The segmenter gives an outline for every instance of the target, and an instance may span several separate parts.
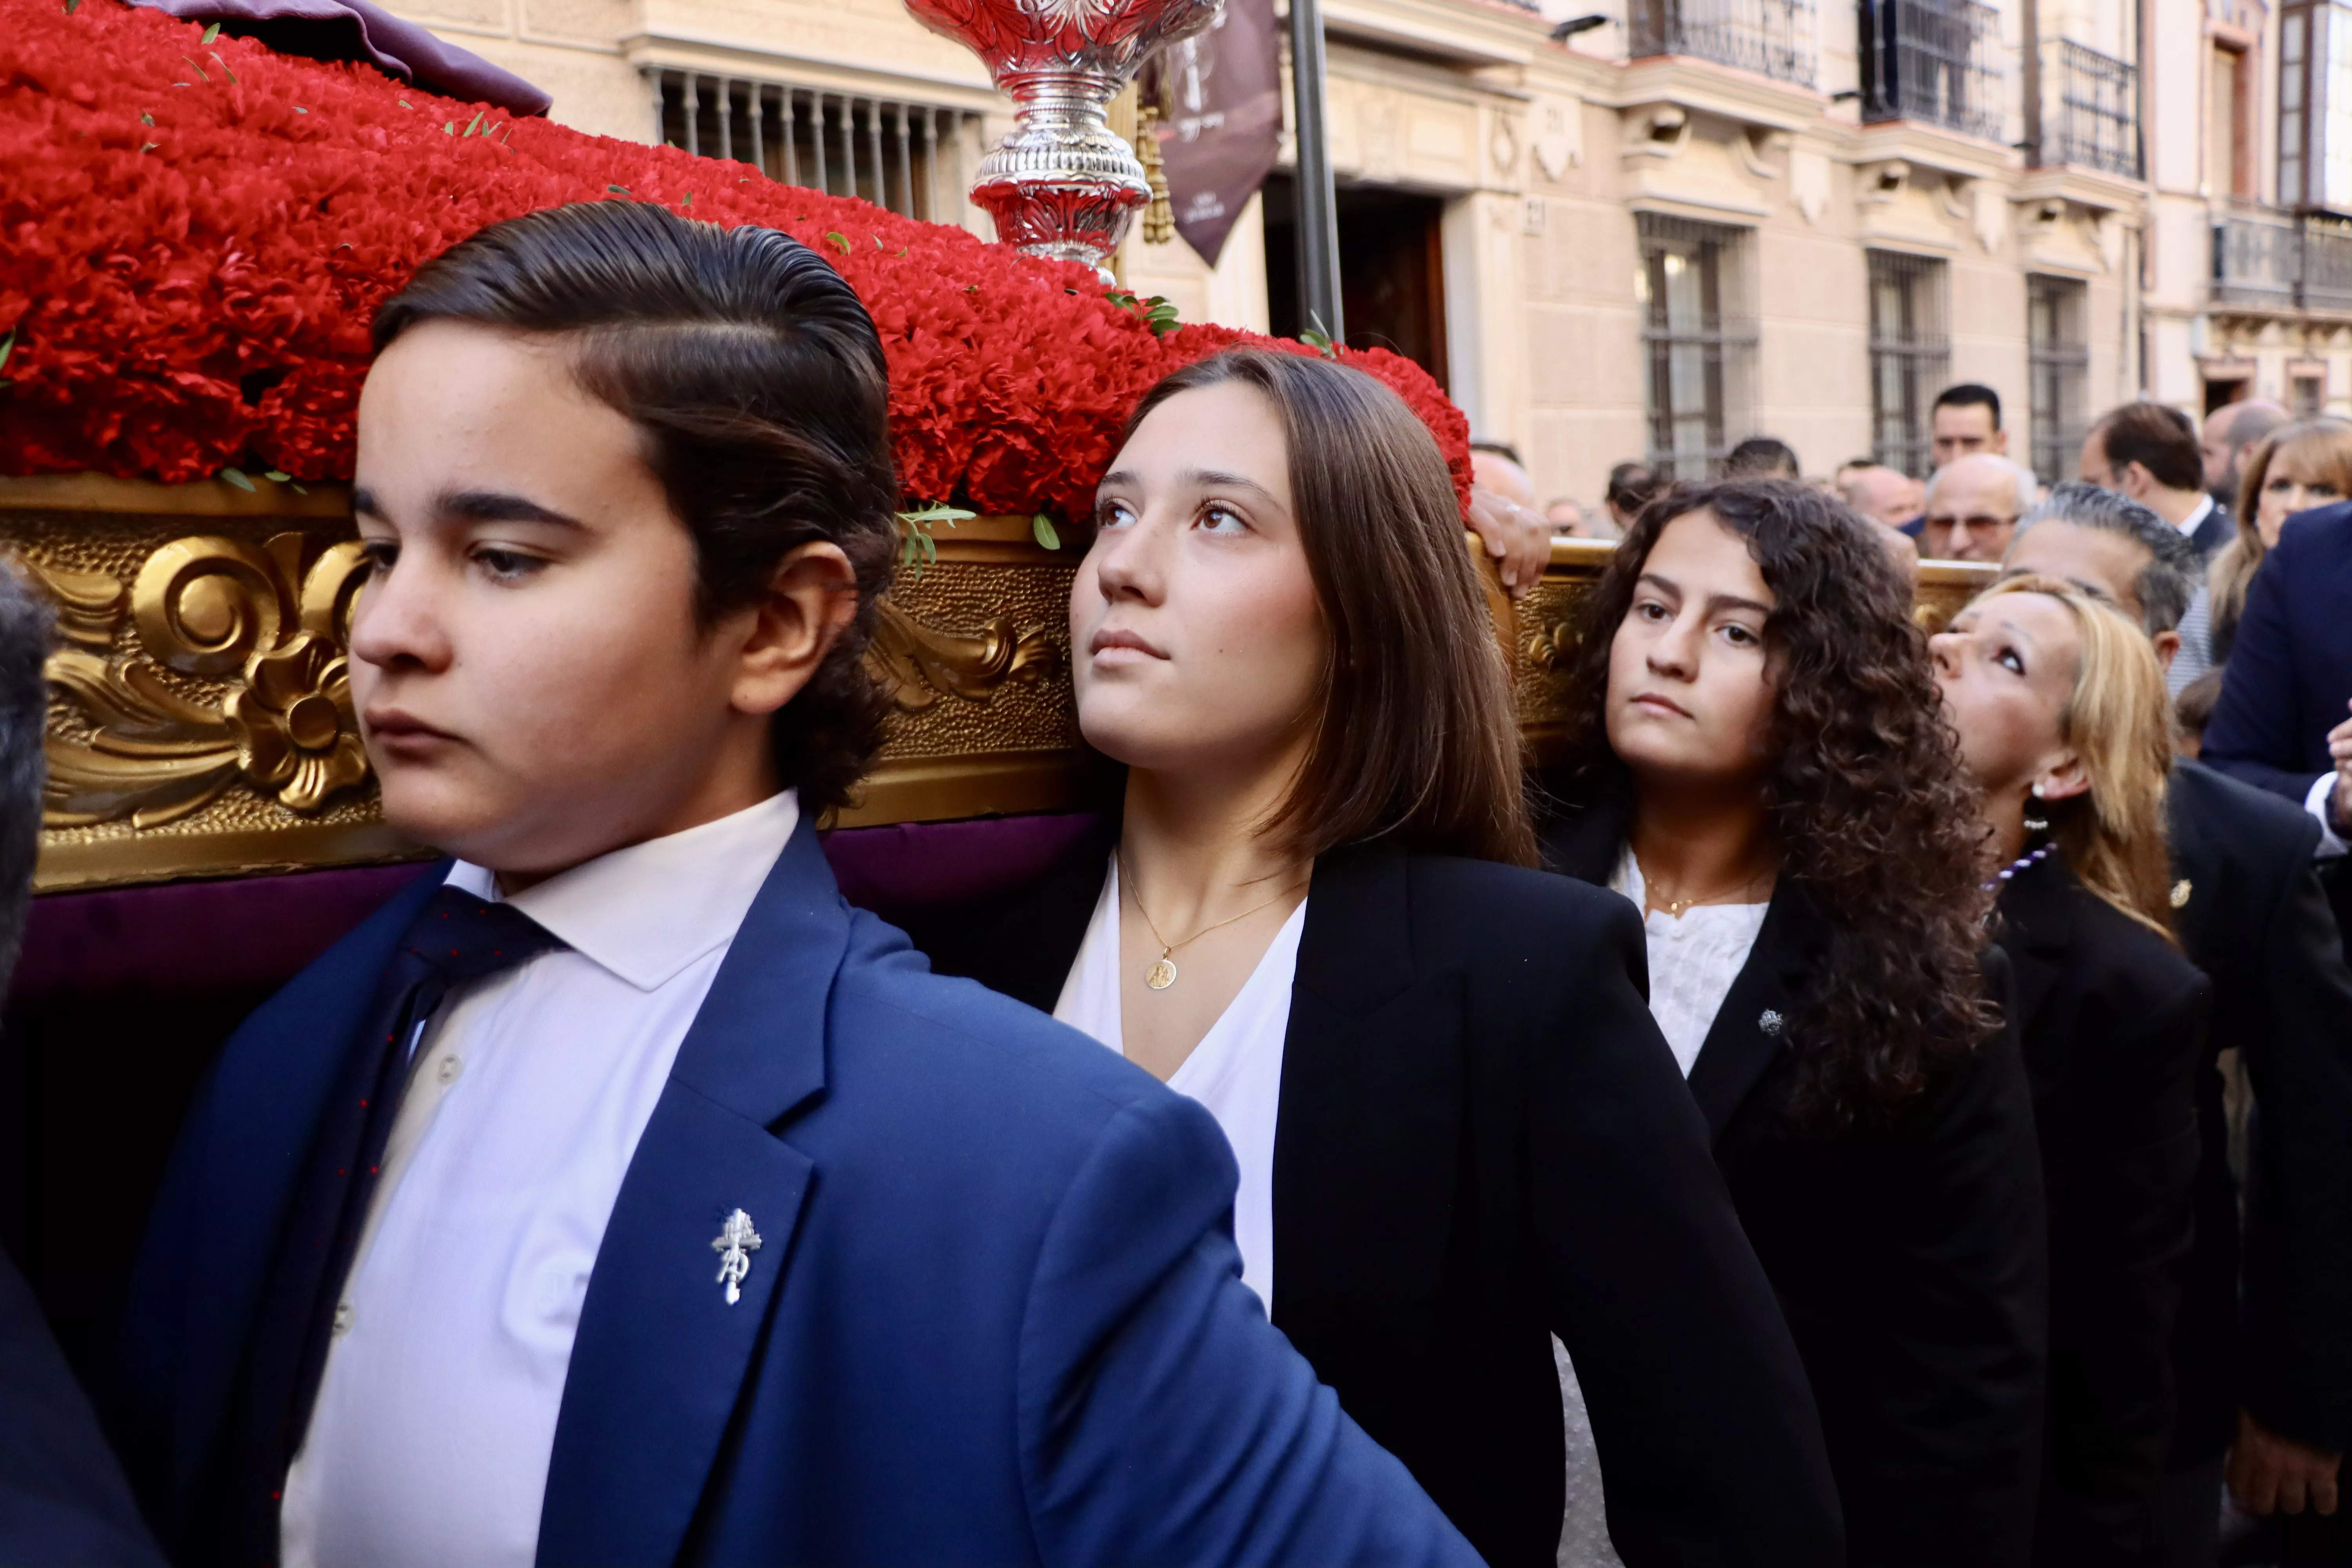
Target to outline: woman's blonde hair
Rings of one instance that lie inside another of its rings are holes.
[[[2167,691],[2160,668],[2147,634],[2115,607],[2054,578],[2025,575],[2006,579],[1986,591],[1977,603],[2002,595],[2030,593],[2057,600],[2073,614],[2078,629],[2078,665],[2071,695],[2058,716],[2059,733],[2081,759],[2091,785],[2086,793],[2061,801],[2038,803],[2070,868],[2085,886],[2122,912],[2171,940],[2169,876],[2164,814],[2165,789],[2172,758]]]
[[[2242,614],[2248,588],[2267,551],[2257,524],[2262,492],[2274,460],[2289,453],[2307,469],[2335,486],[2340,495],[2352,499],[2352,421],[2319,416],[2280,426],[2257,447],[2242,473],[2237,501],[2234,536],[2214,558],[2208,572],[2210,605],[2210,652],[2216,663],[2225,660]]]

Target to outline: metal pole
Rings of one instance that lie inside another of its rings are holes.
[[[1297,241],[1299,300],[1304,325],[1319,325],[1335,343],[1344,340],[1339,244],[1333,182],[1325,132],[1325,45],[1318,0],[1290,0],[1289,19],[1293,75],[1297,164]]]

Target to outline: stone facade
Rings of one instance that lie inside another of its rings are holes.
[[[1414,344],[1484,435],[1524,450],[1541,495],[1596,500],[1613,461],[1659,455],[1695,474],[1742,437],[1767,432],[1790,441],[1811,474],[1868,451],[1920,463],[1927,399],[1945,382],[1980,379],[2002,394],[2016,456],[2064,451],[2088,415],[2140,388],[2142,230],[2149,209],[2128,82],[2117,114],[2092,126],[2053,60],[2132,74],[2139,19],[2121,0],[1593,0],[1620,9],[1562,41],[1552,28],[1585,9],[1581,0],[1549,0],[1555,17],[1497,0],[1328,0],[1329,137],[1346,227],[1352,200],[1435,304]],[[753,133],[772,172],[812,183],[812,142],[827,150],[835,191],[845,176],[899,209],[987,229],[961,195],[982,149],[1010,121],[976,59],[915,25],[893,0],[399,0],[395,8],[549,88],[559,121],[617,137],[683,140],[690,117],[698,151],[745,156]],[[1280,174],[1208,268],[1182,244],[1127,243],[1120,268],[1129,288],[1168,296],[1183,318],[1282,329],[1289,282],[1268,272],[1288,203]],[[2161,205],[2150,278],[2166,280],[2196,246]],[[2149,341],[2169,345],[2200,307],[2150,295]],[[1426,263],[1395,226],[1428,225]],[[1342,244],[1351,292],[1363,252]]]

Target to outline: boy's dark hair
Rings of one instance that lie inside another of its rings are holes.
[[[1740,478],[1796,479],[1801,477],[1801,468],[1793,448],[1779,438],[1759,435],[1741,441],[1731,449],[1725,460],[1725,478]]]
[[[48,693],[44,670],[51,639],[52,617],[48,605],[7,566],[0,564],[0,992],[5,992],[15,966],[26,918],[41,822],[45,763],[43,747]]]
[[[1945,388],[1935,400],[1930,411],[1947,406],[1983,405],[1990,409],[1992,429],[1997,432],[2001,429],[2001,405],[1997,391],[1983,384],[1963,383]]]
[[[1614,466],[1609,474],[1605,500],[1626,510],[1636,510],[1651,500],[1658,489],[1655,474],[1647,464],[1625,460]]]
[[[2110,471],[2118,471],[2132,462],[2139,462],[2158,484],[2169,489],[2197,491],[2204,488],[2202,454],[2198,430],[2186,414],[2167,405],[2141,398],[2113,408],[2098,420],[2093,428]]]
[[[812,815],[843,804],[878,746],[888,700],[863,666],[877,595],[887,585],[896,552],[898,487],[887,422],[887,368],[874,323],[848,283],[812,250],[777,231],[750,226],[727,230],[638,202],[591,202],[545,210],[489,226],[428,262],[375,315],[373,338],[379,352],[419,323],[447,319],[574,341],[573,372],[583,388],[628,418],[645,435],[646,459],[696,545],[698,616],[703,625],[763,597],[783,556],[809,542],[833,542],[849,556],[860,593],[860,609],[804,689],[772,721],[771,743],[781,777]]]
[[[2200,741],[2214,711],[2222,688],[2225,670],[2220,667],[2206,671],[2186,685],[2175,700],[2175,713],[2179,729],[2188,736]]]

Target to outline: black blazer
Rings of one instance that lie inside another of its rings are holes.
[[[2169,944],[2087,890],[2063,860],[2053,858],[2021,870],[2000,891],[2000,937],[2013,964],[2015,1013],[2033,1093],[2050,1215],[2051,1356],[2035,1560],[2056,1568],[2137,1563],[2146,1543],[2147,1501],[2164,1468],[2173,1436],[2171,1338],[2191,1237],[2193,1185],[2200,1154],[2192,1081],[2205,1045],[2210,984]]]
[[[1706,1136],[1645,1006],[1642,938],[1631,909],[1536,871],[1368,847],[1322,856],[1314,868],[1286,1040],[1273,1175],[1276,1284],[1272,1316],[1356,1420],[1401,1459],[1491,1564],[1549,1568],[1558,1549],[1564,1487],[1562,1418],[1549,1337],[1557,1332],[1575,1362],[1604,1470],[1610,1531],[1628,1564],[1833,1564],[1841,1560],[1837,1504],[1802,1369],[1706,1151]],[[1108,869],[1114,822],[994,918],[932,943],[934,964],[1050,1009],[1076,958]]]
[[[2196,1239],[2174,1342],[2180,1405],[2173,1460],[2181,1466],[2219,1457],[2232,1440],[2241,1405],[2274,1430],[2312,1446],[2338,1452],[2352,1447],[2352,971],[2346,966],[2336,921],[2311,865],[2317,824],[2294,805],[2189,761],[2177,762],[2167,797],[2178,928],[2184,952],[2213,982],[2212,1026],[2196,1084],[2202,1148],[2199,1168]],[[2255,1106],[2241,1298],[2240,1194],[2231,1171],[2218,1053],[2234,1048],[2251,1080]]]
[[[1794,1132],[1787,1110],[1794,1067],[1783,1040],[1803,1014],[1819,953],[1834,936],[1829,921],[1800,881],[1781,878],[1747,963],[1727,994],[1688,1079],[1714,1135],[1716,1157],[1803,1355],[1823,1420],[1855,1568],[2013,1568],[2027,1557],[2032,1531],[2047,1332],[2045,1219],[2031,1099],[2015,1031],[2005,1025],[1885,1128],[1858,1126],[1832,1139]],[[1622,815],[1601,807],[1559,818],[1543,836],[1547,865],[1595,884],[1612,876],[1625,838]],[[1996,1000],[2006,996],[2007,963],[1990,949],[1986,976]]]

